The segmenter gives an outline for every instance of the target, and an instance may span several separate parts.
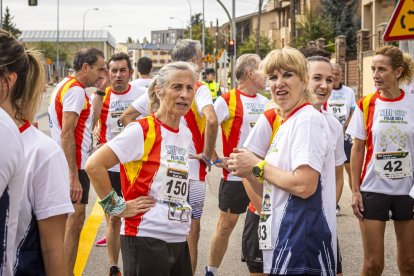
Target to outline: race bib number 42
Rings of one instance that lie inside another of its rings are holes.
[[[182,171],[168,167],[167,172],[166,180],[161,189],[160,194],[160,200],[168,202],[177,203],[183,204],[187,202],[188,192],[189,188],[188,177],[188,171]]]
[[[405,151],[399,151],[395,152],[383,152],[375,154],[374,165],[374,169],[377,175],[383,178],[387,178],[394,179],[401,178],[409,176],[412,176],[412,170],[411,157],[409,152]]]

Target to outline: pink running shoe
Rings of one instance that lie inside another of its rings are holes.
[[[105,235],[104,237],[103,237],[95,243],[95,246],[101,247],[105,247],[107,246],[106,237]]]

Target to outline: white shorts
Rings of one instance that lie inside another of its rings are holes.
[[[192,209],[192,218],[195,219],[200,219],[202,214],[204,205],[206,189],[206,183],[203,181],[195,180],[191,180],[190,178],[189,183],[189,203]]]

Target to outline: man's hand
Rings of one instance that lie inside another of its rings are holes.
[[[360,192],[353,192],[352,195],[352,204],[351,204],[353,211],[354,215],[360,220],[362,221],[364,217],[363,216],[364,209],[363,204],[362,196]]]
[[[155,204],[155,202],[156,202],[154,198],[150,196],[142,196],[132,200],[126,201],[126,209],[118,216],[121,217],[132,217],[138,214],[145,213],[149,211]]]
[[[110,86],[109,75],[109,73],[107,69],[106,68],[104,75],[104,77],[100,79],[95,83],[95,87],[96,87],[98,91],[105,91],[106,88]]]
[[[262,160],[249,151],[245,149],[237,149],[236,147],[230,155],[230,159],[228,162],[228,167],[230,171],[231,171],[233,175],[238,176],[244,178],[248,176],[252,173],[252,167],[254,166]]]
[[[75,179],[71,180],[70,187],[70,196],[72,201],[76,203],[80,203],[82,196],[83,190],[80,182],[78,177],[74,177],[74,178]]]

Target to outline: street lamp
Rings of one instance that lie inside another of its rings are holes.
[[[176,19],[180,21],[182,26],[182,29],[184,29],[184,21],[182,19],[175,17],[169,17],[169,19]]]
[[[190,0],[187,0],[188,3],[190,8],[190,39],[192,39],[192,9],[191,5]]]
[[[85,38],[85,20],[86,14],[90,11],[97,11],[100,9],[98,8],[92,8],[94,9],[89,9],[84,12],[83,17],[83,25],[82,40],[82,46],[84,46]]]

